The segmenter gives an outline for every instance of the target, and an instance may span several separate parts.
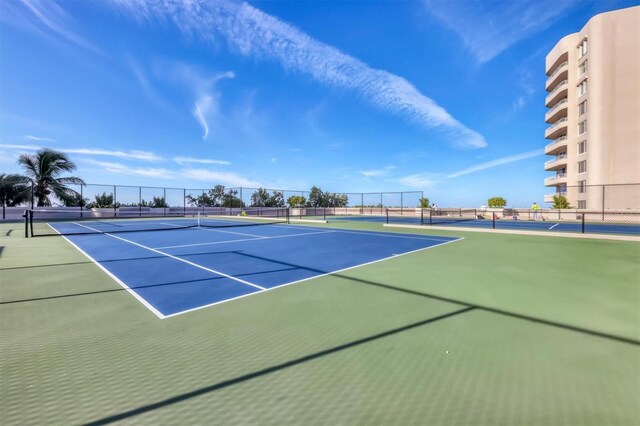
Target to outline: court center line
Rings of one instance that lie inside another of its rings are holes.
[[[240,242],[261,240],[281,238],[297,237],[309,235],[324,234],[329,233],[333,233],[336,231],[323,231],[319,232],[310,232],[306,233],[285,235],[277,236],[261,236],[258,238],[252,238],[233,240],[211,242],[179,245],[159,247],[154,248],[160,250],[176,248],[192,247],[201,246],[222,244]]]
[[[78,223],[78,225],[94,231],[96,231],[108,236],[131,244],[156,253],[187,264],[200,269],[219,275],[249,286],[265,291],[266,288],[230,275],[198,264],[167,253],[138,243],[109,233],[103,233],[95,229]]]

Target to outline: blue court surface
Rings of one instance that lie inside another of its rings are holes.
[[[524,230],[537,231],[566,232],[582,233],[582,222],[555,221],[551,218],[539,221],[502,219],[496,220],[495,225],[496,229]],[[640,235],[640,223],[585,222],[585,233],[595,233],[629,235]],[[489,219],[477,219],[444,221],[440,218],[434,221],[433,226],[458,227],[485,228],[491,229],[493,225],[493,221]],[[387,222],[386,216],[365,215],[359,216],[327,216],[328,221],[359,221],[383,223]],[[420,225],[421,220],[419,216],[406,215],[408,216],[396,216],[389,218],[389,224]],[[428,216],[423,226],[429,227]]]
[[[161,319],[325,275],[452,242],[460,238],[357,231],[271,224],[270,225],[223,228],[192,228],[167,231],[146,231],[127,233],[71,235],[65,237]]]

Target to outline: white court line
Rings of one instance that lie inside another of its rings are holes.
[[[283,238],[296,237],[310,235],[332,233],[336,231],[322,231],[320,232],[310,232],[306,233],[275,236],[268,237],[264,236],[260,236],[259,238],[253,238],[234,240],[220,241],[214,242],[200,243],[180,245],[169,246],[159,247],[155,248],[159,250],[175,248],[191,247],[211,245],[215,245],[219,244],[240,242],[261,240],[270,239]]]
[[[154,314],[161,319],[164,319],[166,316],[160,312],[143,298],[139,295],[125,283],[112,273],[83,250],[77,245],[63,235],[56,229],[49,224],[48,224],[51,228],[61,236],[81,253],[97,266],[117,283]]]
[[[230,279],[252,287],[257,288],[261,290],[265,290],[266,288],[249,282],[232,276],[216,270],[208,268],[198,264],[161,251],[135,242],[109,233],[104,233],[104,235],[126,242],[139,247],[168,257],[190,265],[203,270],[219,275],[223,276]],[[81,226],[96,231],[96,230],[90,227],[80,224],[77,225]]]
[[[230,231],[225,231],[220,229],[214,228],[209,228],[201,226],[196,226],[184,227],[180,225],[176,224],[168,223],[161,223],[163,224],[176,227],[177,228],[182,228],[191,230],[196,229],[213,232],[227,233],[231,234],[247,236],[259,238],[265,238],[261,236],[253,234],[234,232]]]
[[[556,223],[556,224],[552,226],[549,228],[550,230],[555,228],[555,227],[559,225],[559,223]]]
[[[457,239],[444,242],[430,246],[400,254],[394,254],[388,257],[345,268],[298,280],[268,288],[262,291],[247,294],[233,298],[224,300],[178,312],[164,316],[167,318],[191,312],[238,299],[264,293],[273,290],[288,286],[323,277],[346,271],[364,266],[370,265],[387,260],[422,251],[459,241],[463,240],[465,238],[461,237]]]

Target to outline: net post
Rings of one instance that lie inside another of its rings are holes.
[[[139,210],[139,217],[143,216],[142,215],[142,187],[139,187],[139,204],[138,202]]]
[[[290,210],[291,209],[287,208],[285,213],[286,215],[286,223],[289,224],[290,224]]]
[[[84,217],[83,216],[83,206],[84,202],[83,193],[83,186],[81,183],[80,188],[80,203],[79,201],[80,207],[80,218]]]
[[[585,212],[583,212],[581,216],[581,233],[585,234]]]
[[[116,185],[114,185],[113,190],[113,201],[114,217],[117,217],[117,189]]]
[[[25,209],[23,216],[25,219],[25,238],[29,238],[29,230],[28,232],[29,226],[29,216],[28,214],[29,212],[30,211]]]
[[[386,224],[389,224],[389,209],[387,208],[385,209],[386,217]]]
[[[420,221],[420,225],[424,225],[424,210],[421,206],[420,212],[421,210]]]
[[[326,221],[326,209],[328,208],[324,207],[323,210],[323,220]]]
[[[492,211],[492,229],[496,229],[496,213]]]
[[[33,210],[29,210],[28,214],[29,220],[28,218],[30,233],[31,237],[35,236],[34,235],[33,228]]]

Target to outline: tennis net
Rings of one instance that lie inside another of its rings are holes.
[[[219,228],[289,223],[289,211],[285,208],[270,208],[268,209],[222,209],[217,212],[188,212],[172,211],[157,213],[146,211],[115,210],[105,211],[79,210],[54,210],[34,209],[25,211],[25,237],[65,235],[106,234],[132,232],[175,230],[194,228]]]
[[[410,208],[388,208],[386,211],[386,223],[397,223],[423,225],[443,224],[477,220],[482,218],[476,209],[432,209]]]

